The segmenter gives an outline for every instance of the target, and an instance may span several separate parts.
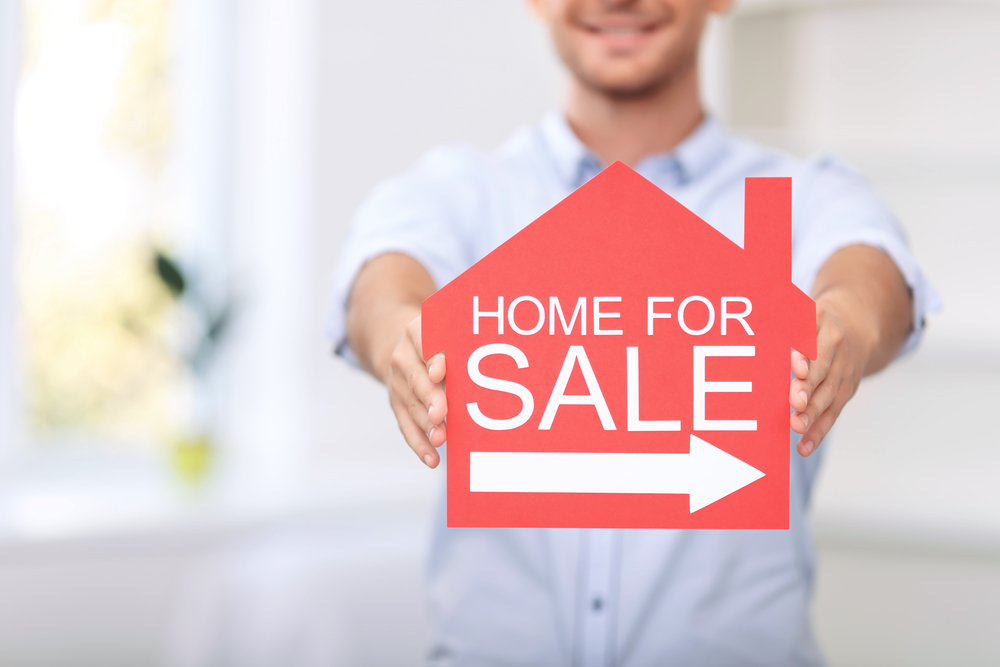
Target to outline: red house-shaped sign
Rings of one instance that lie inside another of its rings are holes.
[[[671,528],[787,528],[789,487],[789,361],[791,347],[815,358],[815,304],[791,282],[791,181],[786,178],[746,178],[744,244],[742,249],[626,165],[615,163],[423,302],[422,341],[425,358],[445,352],[448,402],[447,509],[449,526]]]

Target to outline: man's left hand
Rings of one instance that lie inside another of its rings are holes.
[[[912,326],[911,298],[902,276],[890,258],[880,250],[869,246],[856,245],[840,249],[826,262],[818,275],[814,289],[817,312],[817,359],[813,362],[796,350],[791,350],[791,366],[795,379],[791,382],[789,400],[794,412],[790,418],[791,429],[802,435],[797,447],[801,456],[808,456],[816,450],[858,388],[862,377],[883,368],[896,355]]]

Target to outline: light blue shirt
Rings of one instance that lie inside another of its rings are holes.
[[[806,519],[807,502],[823,449],[806,459],[796,453],[797,434],[791,433],[790,529],[786,531],[717,531],[446,528],[443,503],[438,514],[429,564],[429,592],[435,637],[429,660],[432,665],[657,666],[823,665],[811,631],[808,612],[815,560]],[[379,185],[357,213],[336,272],[327,334],[339,353],[354,359],[345,339],[345,303],[355,276],[366,261],[385,252],[402,252],[419,260],[441,287],[599,172],[602,166],[573,133],[561,115],[552,113],[539,125],[520,130],[492,155],[463,145],[432,149],[410,172]],[[671,153],[643,159],[636,170],[739,245],[743,242],[745,176],[791,176],[793,185],[793,282],[808,293],[822,263],[837,249],[859,242],[881,248],[894,260],[912,291],[915,327],[905,347],[916,345],[926,314],[937,307],[937,297],[918,268],[892,215],[860,176],[831,156],[801,161],[729,134],[710,118]]]

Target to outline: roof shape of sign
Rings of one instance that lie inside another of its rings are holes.
[[[743,249],[627,165],[617,161],[431,296],[423,305],[442,326],[426,327],[422,335],[425,359],[445,349],[446,322],[460,310],[448,308],[448,302],[469,282],[506,291],[515,283],[542,287],[573,274],[582,293],[592,285],[598,294],[608,281],[634,281],[652,273],[669,274],[677,284],[684,275],[700,285],[703,277],[712,274],[765,291],[787,305],[782,329],[786,332],[788,345],[815,359],[815,326],[802,312],[814,313],[814,303],[791,282],[791,178],[746,178],[744,242]]]
[[[448,525],[456,526],[663,528],[787,528],[789,483],[789,348],[815,358],[815,304],[791,282],[791,180],[787,178],[746,178],[743,249],[628,166],[614,163],[423,302],[422,343],[425,359],[444,351],[448,370]]]

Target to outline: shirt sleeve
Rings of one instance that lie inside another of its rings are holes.
[[[904,233],[892,214],[879,199],[868,182],[856,172],[835,157],[823,156],[809,162],[799,183],[793,201],[793,282],[809,294],[819,270],[832,254],[844,247],[856,244],[868,245],[881,249],[893,260],[904,278],[912,296],[914,325],[900,353],[904,353],[915,347],[922,335],[926,316],[940,309],[941,304],[937,293],[921,271],[908,246]]]
[[[381,254],[396,252],[411,256],[427,270],[439,289],[471,265],[473,222],[488,209],[482,204],[485,196],[484,158],[475,148],[464,146],[448,146],[431,150],[407,173],[383,182],[369,195],[354,216],[332,279],[331,296],[325,333],[335,352],[356,365],[358,361],[346,340],[346,305],[356,276],[366,262]]]

